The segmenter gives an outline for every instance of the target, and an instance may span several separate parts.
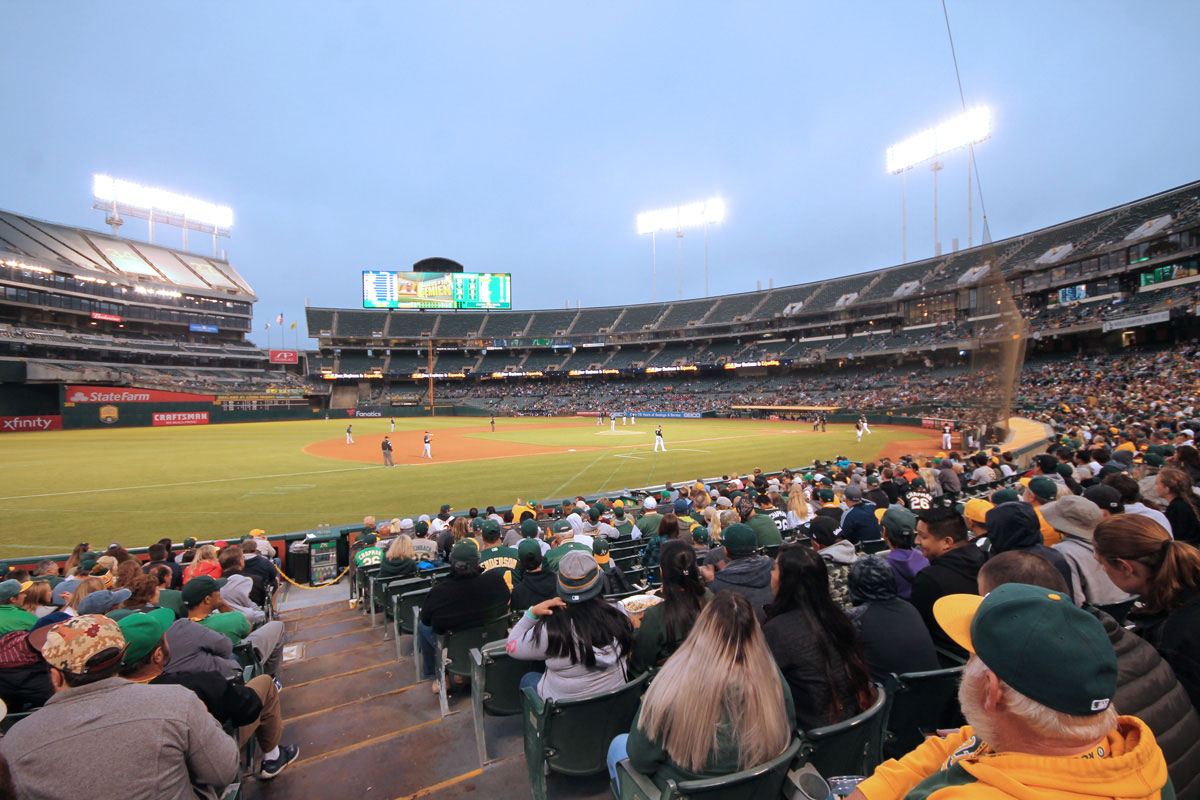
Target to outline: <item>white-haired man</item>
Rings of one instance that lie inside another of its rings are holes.
[[[1117,688],[1117,657],[1100,621],[1072,603],[1069,595],[1014,582],[997,588],[987,595],[948,595],[935,602],[934,615],[948,634],[971,654],[960,683],[959,702],[968,725],[945,737],[931,737],[903,758],[886,762],[851,795],[852,800],[918,797],[928,800],[947,798],[1117,798],[1175,798],[1163,755],[1147,725],[1135,717],[1119,716],[1111,703]]]

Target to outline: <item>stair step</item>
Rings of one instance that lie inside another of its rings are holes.
[[[389,641],[386,646],[376,643],[322,656],[284,664],[280,678],[285,686],[291,686],[333,676],[360,669],[379,665],[395,660],[395,650]]]
[[[341,707],[328,714],[318,713],[285,722],[285,741],[299,745],[303,759],[319,756],[373,739],[386,733],[439,719],[440,713],[436,699],[422,686],[414,686],[386,695],[372,698],[357,705]]]
[[[280,697],[285,724],[289,719],[354,702],[358,702],[409,686],[413,683],[413,666],[410,659],[398,662],[381,664],[365,670],[340,675],[293,687],[285,686]]]
[[[372,629],[368,628],[305,643],[305,658],[312,658],[346,651],[361,645],[376,644],[383,646],[391,647],[394,653],[395,644],[391,640],[383,641],[381,629]]]
[[[345,619],[331,618],[332,621],[292,631],[285,631],[286,637],[289,644],[303,642],[308,643],[357,631],[364,631],[370,629],[369,623],[359,619]]]
[[[336,602],[304,607],[283,611],[280,614],[280,618],[286,621],[311,618],[334,612],[341,610],[347,610],[347,604],[344,600],[340,602]]]

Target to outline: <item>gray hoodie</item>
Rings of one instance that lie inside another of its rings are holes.
[[[725,568],[716,573],[709,587],[714,594],[724,590],[730,590],[744,595],[750,602],[761,622],[765,620],[763,606],[773,602],[774,596],[771,587],[771,574],[774,562],[768,556],[751,556],[729,560]]]

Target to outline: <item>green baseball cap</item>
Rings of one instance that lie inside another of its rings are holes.
[[[414,528],[415,533],[419,536],[423,536],[428,533],[429,525],[427,521],[421,520],[415,523]]]
[[[822,489],[818,491],[818,499],[823,502],[833,502],[835,498],[835,492],[831,489]]]
[[[1015,489],[1007,488],[998,490],[992,494],[991,501],[994,505],[998,505],[1009,502],[1018,502],[1021,498]]]
[[[463,539],[453,546],[451,550],[450,557],[451,564],[465,563],[471,565],[478,565],[480,558],[479,549],[473,539]]]
[[[532,538],[524,539],[519,543],[517,548],[518,558],[522,558],[526,555],[532,553],[541,555],[541,546],[537,540]]]
[[[604,512],[602,508],[598,505],[592,505],[588,511],[588,517],[590,521],[595,522],[599,521],[600,518]]]
[[[194,537],[188,537],[183,540],[183,548],[190,549],[196,547],[197,541]]]
[[[916,530],[917,518],[911,511],[897,506],[889,506],[883,514],[880,520],[883,527],[895,533],[912,532]]]
[[[1155,453],[1147,453],[1144,457],[1144,463],[1150,466],[1157,467],[1163,467],[1166,463],[1165,459],[1161,454]]]
[[[192,578],[185,583],[181,591],[181,597],[185,606],[190,607],[197,605],[226,584],[227,579],[215,579],[207,575],[200,575]]]
[[[482,522],[480,528],[481,532],[486,534],[489,533],[498,533],[501,529],[499,523],[493,519],[487,519]]]
[[[483,521],[480,517],[476,517],[471,520],[471,529],[477,532],[483,530]]]
[[[551,525],[551,533],[560,533],[573,530],[571,524],[564,520],[557,520]]]
[[[956,643],[978,656],[997,677],[1020,693],[1056,711],[1075,716],[1091,716],[1109,708],[1117,688],[1117,658],[1101,622],[1075,605],[1069,596],[1038,587],[1021,584],[1004,584],[985,596],[958,594],[945,596],[934,602],[934,616],[943,629]]]
[[[156,648],[168,629],[175,622],[175,614],[170,608],[158,608],[148,612],[131,614],[117,622],[128,645],[123,658],[123,664],[129,665],[141,660]]]
[[[375,545],[378,541],[378,536],[373,533],[359,535],[358,540],[368,545]]]
[[[535,520],[531,519],[526,519],[521,522],[520,526],[521,536],[528,538],[535,537],[538,532],[538,526]]]
[[[751,527],[743,523],[734,523],[723,530],[721,536],[727,554],[733,557],[747,556],[753,554],[757,547],[757,536]]]
[[[1044,501],[1051,501],[1057,498],[1058,494],[1058,489],[1056,484],[1052,480],[1042,477],[1035,477],[1030,480],[1027,488],[1036,497]]]

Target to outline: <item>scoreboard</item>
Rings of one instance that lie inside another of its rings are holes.
[[[362,274],[363,282],[363,307],[369,309],[415,309],[428,308],[451,309],[511,309],[511,274],[504,273],[441,273],[364,270]]]

